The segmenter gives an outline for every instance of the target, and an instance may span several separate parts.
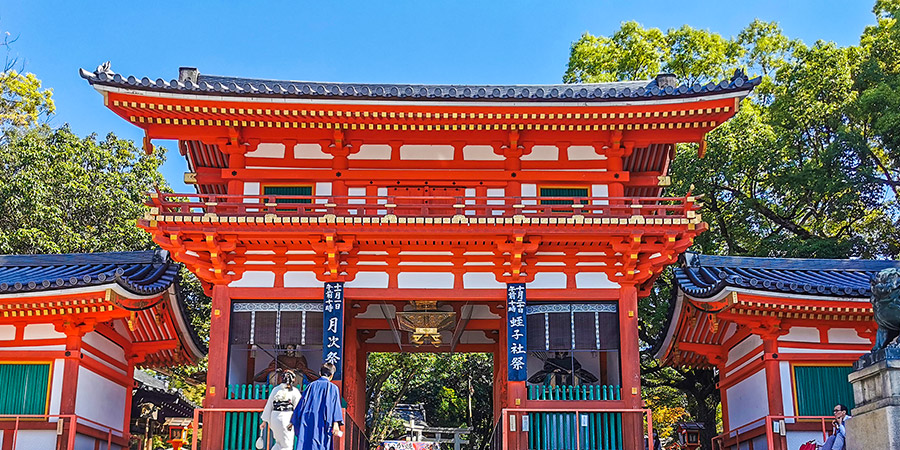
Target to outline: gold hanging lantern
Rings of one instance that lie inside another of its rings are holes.
[[[455,324],[456,312],[437,311],[437,301],[412,301],[417,310],[408,312],[396,312],[399,330],[411,332],[410,339],[411,343],[418,346],[429,343],[436,347],[440,346],[442,342],[440,331],[452,329]]]

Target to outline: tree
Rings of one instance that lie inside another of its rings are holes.
[[[699,159],[695,145],[681,145],[669,171],[674,183],[667,192],[678,197],[689,191],[705,194],[702,214],[711,229],[697,238],[693,250],[712,254],[833,258],[895,256],[899,240],[894,221],[900,152],[896,145],[900,121],[891,116],[898,111],[898,36],[895,17],[900,2],[893,0],[876,3],[878,26],[867,28],[862,47],[841,47],[821,41],[810,47],[783,35],[777,24],[755,20],[733,39],[687,26],[662,32],[626,22],[614,36],[624,32],[636,40],[648,35],[653,37],[637,45],[627,41],[635,53],[651,47],[650,60],[631,58],[624,66],[608,63],[620,55],[630,54],[617,39],[584,35],[572,45],[569,68],[563,78],[567,82],[622,80],[638,75],[645,79],[662,69],[676,74],[683,83],[712,82],[740,67],[764,79],[753,95],[743,101],[739,112],[728,122],[708,134],[706,156]],[[674,387],[685,394],[684,401],[661,396],[667,407],[685,406],[693,419],[706,424],[705,444],[715,432],[719,392],[714,388],[717,375],[711,370],[660,367],[651,355],[666,326],[674,288],[670,272],[662,275],[649,296],[640,301],[643,385],[651,395]],[[890,196],[885,185],[895,190]]]
[[[430,426],[449,427],[473,427],[473,433],[470,437],[470,448],[480,448],[483,443],[490,438],[493,427],[493,406],[492,397],[493,363],[491,354],[407,353],[371,353],[368,360],[366,386],[368,409],[366,419],[367,434],[373,446],[382,441],[400,437],[403,431],[403,422],[392,414],[399,403],[422,404],[425,409],[427,421]]]

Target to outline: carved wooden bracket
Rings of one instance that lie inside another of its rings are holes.
[[[504,263],[494,271],[498,281],[504,283],[521,283],[533,281],[535,274],[534,270],[528,270],[524,259],[526,254],[533,254],[537,249],[540,243],[540,237],[534,236],[530,237],[526,240],[524,233],[517,233],[512,236],[503,236],[495,239],[496,248],[494,252],[498,259]]]
[[[335,233],[325,233],[320,241],[311,243],[313,250],[317,253],[316,262],[319,269],[316,273],[317,279],[324,282],[345,282],[352,281],[358,271],[357,259],[354,255],[356,251],[355,236],[349,235],[339,236]]]

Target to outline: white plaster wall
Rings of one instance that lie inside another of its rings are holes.
[[[454,274],[449,272],[403,272],[398,274],[398,287],[402,289],[407,288],[432,289],[452,289],[454,285]]]
[[[316,182],[314,190],[314,195],[319,196],[328,196],[332,195],[332,183],[328,182]]]
[[[256,182],[244,182],[244,195],[260,195],[260,183]]]
[[[591,197],[609,197],[608,189],[608,185],[602,184],[596,184],[591,186]],[[599,200],[594,200],[595,204],[608,204],[608,202]]]
[[[504,160],[504,157],[495,153],[492,146],[488,145],[466,145],[463,149],[463,155],[465,160],[477,160],[481,161],[500,160]]]
[[[117,361],[124,363],[126,362],[124,351],[120,346],[95,331],[86,334],[82,339],[82,341],[94,347],[104,354],[113,358]]]
[[[834,328],[828,330],[828,338],[830,343],[864,344],[871,344],[871,340],[860,337],[855,329],[850,329]]]
[[[76,434],[74,446],[74,450],[95,450],[95,439],[91,437],[84,435],[80,434]],[[105,450],[105,441],[103,444]]]
[[[385,272],[365,272],[359,271],[352,281],[345,283],[345,287],[360,288],[387,288],[389,283],[389,275]]]
[[[749,352],[762,345],[762,340],[758,335],[752,334],[743,340],[728,351],[728,355],[727,364],[732,364],[749,353]]]
[[[459,343],[464,344],[492,344],[496,342],[496,341],[487,337],[483,331],[469,330],[462,332],[459,339]]]
[[[327,153],[323,152],[319,144],[310,144],[306,143],[304,144],[296,144],[293,149],[295,158],[300,159],[333,159],[333,156]]]
[[[284,158],[285,154],[285,145],[278,143],[260,143],[257,147],[255,151],[246,153],[245,157],[272,158],[278,158],[276,159]]]
[[[229,287],[274,287],[275,275],[273,272],[267,271],[245,271],[241,279],[229,283]]]
[[[580,272],[575,274],[576,288],[589,288],[604,289],[608,288],[615,289],[621,288],[619,284],[609,280],[607,274],[603,272]]]
[[[468,272],[463,274],[463,286],[467,289],[485,289],[504,288],[506,287],[505,283],[498,282],[494,273],[484,272]]]
[[[317,279],[314,271],[288,271],[283,275],[284,286],[293,288],[302,287],[321,287],[325,284]]]
[[[366,159],[369,160],[391,160],[391,145],[381,144],[362,144],[357,153],[349,155],[347,159],[356,160]]]
[[[13,445],[16,450],[46,450],[56,448],[57,440],[56,430],[21,430],[17,432],[16,441]]]
[[[452,145],[402,145],[400,148],[400,160],[452,160],[454,156],[454,149]]]
[[[820,342],[820,335],[818,329],[811,327],[791,327],[788,334],[779,337],[777,341],[794,342]]]
[[[764,371],[760,371],[726,390],[726,399],[728,406],[729,424],[733,427],[738,427],[760,418],[768,414],[768,405],[766,381]]]
[[[790,363],[786,361],[779,361],[780,383],[782,396],[782,400],[784,415],[789,416],[794,415],[793,389],[793,385],[791,381],[791,370]]]
[[[31,339],[51,339],[66,338],[65,334],[56,331],[53,324],[30,324],[25,327],[24,334],[24,339],[28,340]]]
[[[111,381],[99,375],[84,367],[79,367],[75,410],[76,414],[106,426],[117,429],[121,429],[123,425],[125,416],[125,405],[127,392],[126,388]]]
[[[544,272],[542,273],[537,273],[533,281],[527,284],[527,288],[559,289],[563,289],[567,288],[567,277],[565,273],[557,272]]]
[[[521,195],[524,197],[537,197],[537,188],[536,184],[523,184],[519,187],[521,187]],[[533,205],[537,202],[533,200],[528,203],[524,203]]]
[[[0,325],[0,341],[10,341],[16,338],[15,337],[16,327],[13,325]]]
[[[569,160],[575,161],[580,160],[599,160],[606,159],[605,155],[598,155],[592,146],[570,146],[568,149],[568,156]]]
[[[61,359],[58,359],[53,362],[53,366],[50,383],[51,383],[49,407],[49,411],[48,414],[53,415],[59,414],[60,410],[61,394],[62,389],[65,360]]]
[[[559,159],[559,151],[558,147],[549,145],[536,145],[532,147],[532,151],[529,155],[524,155],[520,158],[523,160],[546,161],[554,161]]]

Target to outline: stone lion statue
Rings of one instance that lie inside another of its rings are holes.
[[[890,345],[897,345],[895,341],[900,333],[900,270],[891,268],[883,270],[873,278],[871,289],[872,293],[871,302],[873,306],[874,318],[878,326],[875,344],[872,351],[880,350]]]

